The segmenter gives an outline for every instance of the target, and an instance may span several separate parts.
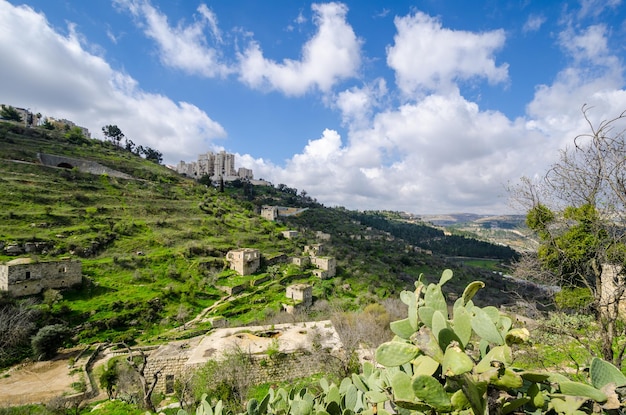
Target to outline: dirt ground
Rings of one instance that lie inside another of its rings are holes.
[[[0,407],[37,403],[45,403],[60,395],[76,393],[71,384],[82,380],[82,371],[70,374],[72,370],[69,366],[70,358],[76,356],[78,352],[69,352],[58,355],[54,360],[28,363],[16,366],[5,372],[0,373]]]

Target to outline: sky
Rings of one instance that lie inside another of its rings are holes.
[[[300,0],[0,0],[0,102],[55,118],[65,118],[89,129],[93,138],[102,138],[102,126],[116,124],[133,143],[161,150],[166,165],[195,161],[200,154],[225,150],[236,155],[236,166],[251,168],[255,177],[303,191],[325,205],[363,210],[380,209],[424,214],[469,212],[487,214],[516,213],[506,189],[524,177],[541,178],[576,136],[590,131],[582,112],[583,104],[593,125],[626,111],[626,6],[619,0],[542,1],[362,0],[315,2]]]

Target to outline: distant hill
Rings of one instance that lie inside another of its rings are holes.
[[[394,212],[360,212],[339,208],[328,208],[288,185],[256,186],[236,180],[221,190],[183,177],[169,169],[110,143],[75,136],[64,131],[27,128],[8,123],[0,124],[0,263],[23,256],[42,261],[70,257],[82,260],[83,284],[72,289],[46,293],[32,298],[41,303],[32,331],[47,324],[65,324],[73,329],[73,342],[88,343],[98,341],[155,342],[208,330],[213,319],[224,319],[233,324],[259,323],[280,314],[287,285],[295,282],[311,284],[316,302],[309,318],[322,316],[331,309],[357,309],[410,287],[422,272],[433,282],[444,268],[453,268],[457,277],[445,286],[450,294],[459,295],[469,280],[482,279],[488,287],[476,297],[477,303],[487,298],[491,304],[513,302],[502,292],[516,289],[493,271],[505,271],[508,263],[518,255],[510,248],[462,235],[446,236],[441,229]],[[304,255],[304,246],[323,242],[327,254],[337,259],[337,277],[323,281],[314,276],[310,267],[298,267],[284,260]],[[260,270],[251,277],[242,277],[227,268],[226,252],[243,247],[260,249],[263,259]],[[40,153],[85,161],[128,175],[119,177],[83,172],[78,162],[57,167],[41,164]],[[309,208],[298,215],[271,222],[259,216],[262,205]],[[230,296],[218,287],[244,284],[243,293]],[[200,313],[204,318],[180,331],[181,325]],[[290,229],[299,231],[296,237],[286,238],[282,232]],[[0,306],[16,301],[0,296]],[[324,303],[332,305],[324,310],[319,306]]]
[[[458,213],[460,214],[432,215],[421,215],[421,218],[425,221],[455,234],[466,235],[495,244],[508,246],[520,252],[536,249],[537,243],[532,234],[525,225],[525,215],[482,215],[466,213]]]

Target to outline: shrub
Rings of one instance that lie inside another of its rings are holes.
[[[61,324],[55,324],[42,327],[38,332],[31,340],[31,344],[34,356],[39,359],[48,359],[54,356],[58,350],[64,343],[71,333],[70,329],[66,326]]]

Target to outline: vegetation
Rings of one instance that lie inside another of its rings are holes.
[[[286,390],[282,388],[270,389],[263,398],[248,400],[246,414],[342,414],[386,415],[390,406],[400,413],[433,414],[437,413],[474,414],[540,413],[575,414],[618,411],[625,404],[620,389],[626,385],[626,376],[610,363],[597,358],[592,359],[587,381],[573,381],[559,373],[517,369],[514,364],[514,350],[517,345],[528,341],[529,333],[525,328],[514,327],[511,319],[491,306],[481,308],[474,305],[472,298],[485,284],[478,281],[470,283],[451,309],[452,314],[441,289],[452,277],[452,272],[445,270],[437,284],[425,284],[419,279],[415,284],[415,291],[402,291],[401,299],[408,307],[408,317],[390,324],[396,338],[379,346],[376,352],[376,361],[384,367],[379,368],[370,363],[364,363],[362,372],[343,379],[337,384],[322,378],[317,387]],[[197,414],[216,414],[231,413],[221,400],[212,403],[204,395],[196,411]]]
[[[623,339],[626,327],[621,320],[619,305],[625,292],[622,270],[626,261],[626,216],[626,143],[624,135],[625,112],[610,120],[603,121],[596,127],[589,121],[588,114],[589,108],[583,106],[583,114],[589,125],[590,133],[576,137],[572,147],[562,152],[560,160],[552,166],[542,182],[534,183],[528,179],[523,180],[515,195],[528,209],[526,222],[529,228],[536,232],[541,244],[536,255],[518,265],[518,273],[551,280],[564,287],[583,287],[591,294],[596,315],[602,324],[604,343],[601,351],[604,358],[621,367],[626,354],[626,343]],[[617,271],[610,281],[603,281],[602,275],[607,266]]]
[[[290,408],[316,408],[334,415],[338,411],[368,411],[374,402],[383,414],[383,396],[394,402],[392,375],[401,371],[412,378],[418,369],[407,362],[382,370],[366,365],[357,377],[350,375],[355,369],[354,350],[363,345],[374,349],[403,327],[406,338],[397,343],[425,350],[419,335],[443,327],[455,333],[461,327],[456,313],[470,313],[472,340],[436,338],[435,356],[420,352],[437,363],[432,379],[443,386],[448,400],[474,382],[481,398],[451,404],[443,409],[466,411],[488,408],[492,394],[513,409],[514,396],[528,394],[526,380],[518,387],[520,373],[531,372],[539,360],[528,349],[520,361],[527,369],[511,369],[515,347],[506,343],[507,321],[495,308],[515,302],[523,295],[541,295],[540,289],[503,278],[499,275],[517,255],[513,250],[461,235],[449,236],[424,222],[411,222],[397,212],[356,212],[341,208],[326,208],[305,193],[284,185],[255,187],[242,180],[223,184],[223,190],[189,180],[160,165],[160,152],[151,158],[135,144],[88,139],[72,129],[65,131],[0,122],[0,192],[7,196],[0,203],[0,262],[16,258],[3,249],[12,245],[22,249],[22,255],[41,262],[69,256],[81,258],[84,278],[81,286],[63,290],[52,290],[26,299],[0,298],[0,317],[0,367],[28,357],[49,356],[58,346],[110,341],[146,345],[203,334],[211,328],[211,318],[225,319],[232,325],[332,318],[349,353],[336,366],[341,372],[316,385],[290,392],[276,388],[259,394],[248,410],[262,414],[265,407],[282,414]],[[143,376],[144,357],[114,360],[95,378],[109,395],[151,408],[153,380]],[[202,393],[222,402],[222,410],[241,411],[241,402],[251,399],[252,385],[233,388],[234,374],[221,367],[206,376],[223,375],[222,385],[209,388],[208,383],[176,385],[177,396],[191,396],[191,403],[202,401]],[[326,255],[337,258],[337,277],[323,281],[313,275],[311,267],[283,263],[279,259],[302,256],[304,246],[322,242]],[[544,333],[560,335],[569,330],[577,344],[589,340],[591,346],[584,355],[571,354],[583,366],[596,352],[595,320],[586,321],[584,327],[564,317],[560,325],[555,317]],[[90,160],[129,175],[132,179],[86,173],[76,168],[56,168],[39,165],[38,152]],[[281,313],[285,286],[294,282],[313,284],[314,306],[294,316]],[[227,269],[226,252],[239,247],[259,248],[264,258],[256,274],[242,277]],[[301,214],[269,223],[258,215],[263,204],[307,208]],[[504,343],[473,328],[471,320],[481,312],[491,316]],[[456,347],[472,361],[472,369],[458,375],[444,358],[448,352],[460,356]],[[502,370],[480,372],[474,369],[495,349],[502,351]],[[542,380],[536,383],[543,398],[557,405],[560,389]],[[443,297],[464,299],[463,310],[444,315]],[[433,411],[442,409],[417,395],[412,386],[404,397]],[[580,301],[561,300],[561,309],[567,311],[587,301],[584,292],[576,292]],[[436,326],[425,314],[433,300],[441,307]],[[487,284],[469,299],[465,287],[477,279]],[[216,287],[243,284],[243,292],[229,296]],[[387,324],[419,305],[418,320],[406,319]],[[454,268],[455,279],[436,278],[437,269]],[[284,238],[281,231],[298,229],[298,237]],[[542,345],[556,340],[530,333]],[[552,353],[555,365],[571,357]],[[418,292],[408,290],[421,273]],[[381,346],[382,356],[399,345]],[[401,306],[391,300],[399,295],[405,303]],[[516,379],[515,387],[497,383]],[[584,399],[579,407],[584,408],[593,401]]]
[[[21,116],[19,112],[13,107],[2,104],[1,106],[0,113],[0,118],[9,121],[14,121],[19,122],[23,121]]]

